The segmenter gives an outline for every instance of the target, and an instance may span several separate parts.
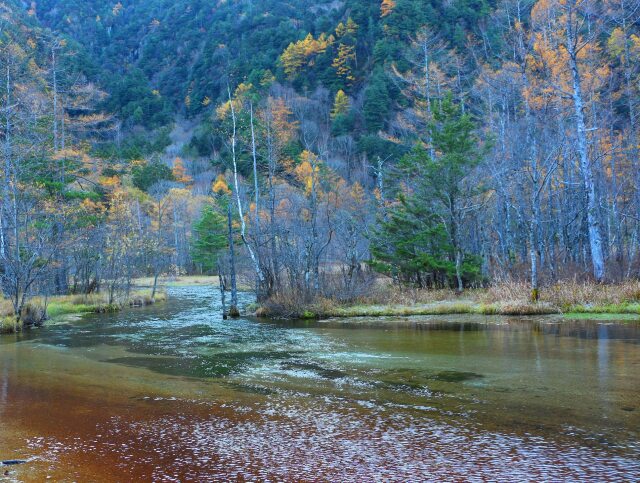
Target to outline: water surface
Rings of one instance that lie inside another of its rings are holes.
[[[107,315],[85,317],[18,336],[0,336],[0,459],[21,458],[29,462],[10,469],[9,479],[24,481],[141,481],[405,481],[412,480],[597,481],[631,481],[640,479],[640,322],[565,321],[555,318],[523,318],[451,316],[271,323],[252,320],[222,321],[215,290],[204,287],[172,288],[168,303]]]

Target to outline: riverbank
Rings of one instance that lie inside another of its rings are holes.
[[[486,289],[471,289],[459,294],[452,290],[423,290],[400,288],[387,284],[378,285],[369,296],[350,301],[342,301],[320,298],[310,303],[301,303],[292,299],[277,298],[267,301],[256,310],[256,316],[276,318],[283,317],[309,319],[318,319],[338,317],[366,317],[467,314],[488,315],[545,315],[560,314],[568,318],[584,318],[590,316],[601,318],[640,318],[640,281],[630,281],[619,284],[601,285],[590,283],[566,282],[547,287],[540,291],[540,299],[536,303],[529,300],[530,292],[527,285],[518,283],[499,284]]]
[[[99,313],[116,312],[126,307],[139,307],[149,305],[166,300],[166,293],[162,290],[156,292],[152,299],[150,290],[135,290],[128,297],[109,303],[107,294],[71,295],[48,297],[49,298],[37,297],[30,300],[24,309],[26,314],[22,319],[33,323],[40,323],[44,320],[50,320],[64,315],[90,313]],[[22,322],[16,320],[11,303],[4,298],[0,303],[0,334],[13,333],[22,330],[23,326]]]
[[[160,277],[157,282],[157,287],[179,287],[202,286],[211,286],[218,290],[219,286],[219,280],[218,276],[197,275],[186,275],[184,276],[170,276]],[[153,277],[144,277],[133,279],[133,285],[137,287],[144,288],[152,287],[154,283]],[[251,286],[240,280],[238,282],[238,291],[247,292],[254,290]]]
[[[199,286],[202,285],[210,285],[218,287],[219,283],[219,280],[217,276],[211,276],[204,275],[200,276],[167,276],[159,277],[157,282],[158,286],[165,287]],[[133,279],[133,284],[138,287],[152,287],[154,283],[154,277],[142,277]]]

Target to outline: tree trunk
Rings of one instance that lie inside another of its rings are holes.
[[[248,241],[246,237],[246,225],[240,196],[237,170],[236,147],[236,116],[230,89],[228,88],[229,103],[232,116],[232,124],[233,128],[231,141],[234,182],[234,188],[238,209],[241,226],[241,238],[248,251],[255,268],[260,284],[264,282],[265,278],[255,253]]]
[[[155,298],[157,287],[157,283],[159,275],[159,272],[156,268],[154,275],[154,281],[152,291],[151,299],[154,300]]]
[[[228,230],[229,252],[230,259],[231,303],[229,311],[229,316],[234,318],[239,316],[237,286],[234,241],[233,237],[232,218],[231,200],[228,201]]]
[[[576,46],[577,34],[574,30],[572,8],[569,7],[566,17],[566,46],[569,57],[569,65],[572,77],[573,89],[572,95],[575,114],[577,141],[577,146],[580,162],[580,168],[587,199],[587,221],[593,273],[597,283],[605,280],[605,268],[597,202],[594,177],[592,167],[588,155],[588,144],[584,112],[584,107],[580,74],[577,61],[578,52]]]
[[[225,282],[223,277],[221,267],[219,262],[217,268],[219,280],[219,287],[221,298],[221,302],[223,319],[227,320],[228,316],[226,309],[226,291]]]
[[[458,294],[462,293],[464,289],[462,275],[462,267],[463,255],[461,249],[456,249],[456,271],[457,287],[456,291]]]

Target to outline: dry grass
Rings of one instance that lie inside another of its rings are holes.
[[[18,332],[22,329],[22,324],[16,320],[16,318],[12,316],[3,316],[0,320],[0,334],[9,334],[13,333]]]
[[[26,325],[38,325],[46,320],[69,314],[96,313],[103,313],[119,311],[126,306],[137,307],[149,305],[166,300],[166,292],[157,290],[155,298],[151,298],[151,290],[138,290],[131,293],[129,297],[110,304],[107,295],[103,293],[85,295],[81,294],[50,297],[33,297],[25,307],[21,323],[17,324],[12,305],[7,299],[0,299],[0,333],[10,333],[21,330],[23,321]]]
[[[158,286],[169,287],[189,286],[200,285],[211,285],[218,286],[219,284],[218,276],[211,276],[203,275],[201,276],[166,276],[158,278]],[[140,278],[133,279],[133,285],[140,287],[152,287],[154,281],[153,277],[144,277]]]
[[[527,284],[519,282],[502,282],[486,289],[473,289],[457,295],[453,290],[426,290],[410,289],[389,285],[377,284],[372,293],[349,303],[341,303],[334,300],[318,299],[310,303],[301,302],[292,296],[272,299],[260,307],[256,315],[269,317],[314,318],[337,317],[428,315],[449,314],[517,315],[541,315],[566,313],[619,314],[640,314],[640,281],[629,281],[614,285],[600,285],[586,282],[568,281],[541,288],[539,302],[533,303],[530,299],[530,289]]]
[[[525,305],[537,305],[544,304],[555,308],[564,313],[572,312],[581,313],[638,313],[640,305],[640,281],[632,280],[610,285],[573,281],[560,282],[540,289],[540,300],[538,304],[532,304],[528,299],[530,292],[529,287],[523,283],[503,283],[487,289],[484,296],[487,301],[493,302],[503,300],[511,301]]]

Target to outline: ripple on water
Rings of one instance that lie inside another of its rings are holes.
[[[64,326],[43,330],[36,343],[56,347],[56,353],[71,349],[75,357],[101,346],[117,346],[118,351],[100,350],[100,369],[117,371],[124,366],[147,369],[141,372],[169,387],[177,379],[162,376],[186,376],[195,389],[184,398],[165,394],[137,393],[116,410],[104,406],[104,414],[91,421],[89,434],[65,436],[30,438],[29,447],[37,457],[52,464],[96,458],[112,461],[121,480],[194,481],[226,480],[393,481],[439,480],[554,481],[640,480],[640,449],[637,444],[635,401],[616,397],[628,393],[630,368],[638,362],[636,343],[616,349],[606,344],[624,340],[622,328],[591,344],[592,329],[561,328],[548,324],[532,330],[530,324],[453,324],[435,321],[389,332],[363,327],[340,332],[340,328],[260,323],[250,320],[222,321],[215,301],[203,304],[203,289],[178,289],[179,302],[162,310],[153,308],[87,319],[87,327]],[[620,411],[615,423],[580,416],[580,411],[592,410],[574,395],[592,396],[583,386],[594,381],[605,398],[590,399],[597,411]],[[616,447],[612,434],[618,432],[623,445]]]
[[[342,401],[319,400],[315,405],[294,405],[275,399],[266,403],[243,407],[212,407],[211,416],[196,417],[188,412],[178,412],[149,421],[130,421],[120,416],[111,418],[91,441],[34,438],[29,445],[52,459],[71,452],[118,456],[118,469],[125,475],[132,470],[132,463],[145,470],[141,476],[158,481],[209,481],[215,479],[325,480],[356,481],[406,481],[418,478],[447,481],[491,478],[495,481],[558,481],[594,479],[633,480],[640,476],[640,459],[628,457],[600,454],[597,449],[585,447],[564,447],[538,436],[516,436],[471,430],[467,427],[448,424],[428,416],[432,408],[412,408],[392,407],[393,412],[382,409],[374,402],[349,407]]]

